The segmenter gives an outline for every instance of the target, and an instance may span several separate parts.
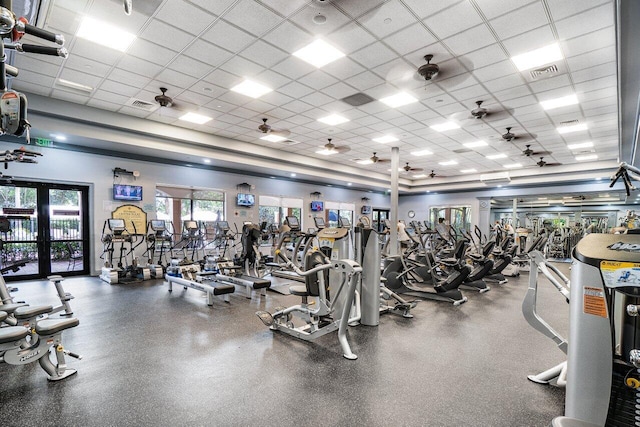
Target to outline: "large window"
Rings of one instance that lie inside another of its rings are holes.
[[[352,225],[354,221],[353,214],[355,210],[355,204],[346,203],[332,202],[329,201],[325,203],[327,215],[326,220],[328,227],[338,227],[338,218],[342,218],[347,220]]]
[[[287,216],[296,216],[301,224],[302,218],[302,213],[303,199],[286,198],[260,195],[259,198],[259,219],[260,223],[265,222],[269,225],[274,224],[278,226],[282,225]]]
[[[471,227],[471,206],[455,206],[453,207],[432,207],[430,210],[430,221],[433,226],[437,226],[439,218],[443,218],[457,234],[462,229],[469,231]]]
[[[176,232],[180,232],[184,220],[193,220],[207,222],[221,221],[225,219],[225,194],[221,191],[209,189],[193,189],[174,187],[157,186],[156,191],[156,214],[157,218],[172,222]]]

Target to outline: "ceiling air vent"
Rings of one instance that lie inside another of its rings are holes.
[[[575,125],[579,123],[579,120],[575,119],[574,120],[564,121],[559,123],[560,126],[570,126]]]
[[[352,106],[356,107],[364,105],[374,101],[375,99],[363,93],[358,93],[351,95],[340,100]]]
[[[128,106],[139,109],[147,111],[153,111],[159,106],[155,103],[154,103],[134,98],[130,98],[125,105]]]
[[[542,77],[547,77],[550,75],[558,73],[558,69],[557,65],[553,64],[548,66],[541,68],[533,70],[530,72],[532,79],[536,79]]]
[[[471,152],[472,150],[466,148],[463,148],[459,149],[453,150],[453,152],[459,154]]]

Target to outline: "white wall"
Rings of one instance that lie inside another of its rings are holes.
[[[235,186],[246,182],[256,187],[250,191],[256,195],[284,196],[304,199],[302,225],[303,229],[315,227],[309,206],[312,199],[356,204],[356,219],[362,205],[361,198],[366,197],[370,199],[366,204],[385,209],[389,209],[389,197],[383,194],[319,185],[300,183],[293,181],[247,176],[240,171],[236,174],[191,167],[183,167],[98,155],[67,151],[51,148],[36,148],[45,155],[38,159],[38,164],[11,163],[6,173],[18,179],[89,185],[90,189],[89,201],[90,205],[90,235],[92,256],[91,263],[91,271],[97,275],[103,263],[99,258],[103,249],[101,238],[103,224],[117,206],[124,204],[134,204],[147,211],[147,220],[155,218],[155,184],[214,189],[226,191],[226,215],[232,227],[235,222],[240,230],[244,221],[258,222],[258,204],[251,208],[235,207],[235,198],[238,191]],[[140,172],[140,177],[135,180],[129,177],[123,177],[118,180],[126,184],[130,183],[143,186],[143,202],[116,202],[112,200],[113,170],[116,166],[131,171],[136,170]],[[0,142],[0,150],[11,150],[18,147],[14,144]],[[323,193],[320,198],[309,194],[316,191]]]

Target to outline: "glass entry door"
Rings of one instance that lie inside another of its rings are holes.
[[[88,234],[88,187],[46,183],[16,182],[10,183],[1,183],[0,188],[0,198],[2,210],[0,216],[0,267],[6,280],[42,279],[52,273],[64,275],[89,274]]]
[[[384,223],[385,220],[390,219],[390,210],[380,209],[373,209],[373,228],[376,229],[379,233],[383,232],[385,228]]]

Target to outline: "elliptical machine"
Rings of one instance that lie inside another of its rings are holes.
[[[133,255],[136,248],[143,243],[144,239],[140,239],[139,243],[135,243],[136,237],[135,228],[133,235],[126,227],[124,219],[109,218],[104,222],[102,234],[103,250],[102,259],[106,253],[107,259],[102,268],[100,278],[104,281],[111,284],[115,284],[123,282],[131,282],[141,280],[145,280],[150,278],[150,270],[145,267],[140,267],[137,260]],[[117,245],[119,247],[117,263],[114,265],[114,254]],[[131,263],[127,263],[127,257],[131,254]],[[127,251],[126,245],[130,246]]]
[[[150,220],[147,225],[147,233],[146,237],[147,245],[147,249],[144,255],[148,255],[148,266],[151,276],[155,278],[163,278],[165,267],[170,264],[166,257],[166,253],[171,253],[172,237],[172,233],[170,233],[165,220],[159,220]]]

